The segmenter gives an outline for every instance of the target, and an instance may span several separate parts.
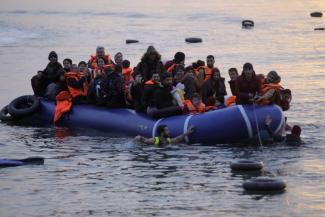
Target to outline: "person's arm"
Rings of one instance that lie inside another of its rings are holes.
[[[190,127],[187,131],[187,132],[176,137],[171,139],[171,143],[179,143],[183,141],[184,141],[185,137],[189,135],[194,132],[194,127]]]
[[[272,120],[270,116],[268,114],[265,119],[265,125],[268,132],[270,136],[271,137],[272,137],[274,141],[279,142],[284,141],[285,137],[284,137],[280,135],[275,135],[271,127]]]
[[[153,145],[154,143],[154,139],[152,138],[146,138],[142,136],[139,135],[135,137],[135,140],[142,143],[149,145]]]

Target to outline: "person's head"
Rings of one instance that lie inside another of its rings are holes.
[[[97,46],[96,51],[97,58],[98,57],[104,57],[105,55],[105,48],[102,46]]]
[[[194,93],[192,97],[192,100],[191,100],[194,106],[197,107],[201,102],[201,98],[200,94],[196,93]]]
[[[195,74],[195,72],[193,66],[187,66],[185,69],[185,74],[190,74],[194,76]]]
[[[280,82],[281,80],[281,78],[276,71],[271,71],[267,74],[267,78],[266,79],[268,83],[275,83],[275,84]]]
[[[246,63],[243,65],[243,69],[242,73],[246,80],[251,80],[255,75],[254,68],[253,70],[253,65],[250,63]]]
[[[169,73],[166,72],[162,74],[161,79],[162,83],[164,87],[172,87],[173,83],[173,80],[172,75],[173,74]]]
[[[156,73],[156,72],[152,74],[151,80],[156,83],[159,83],[160,81],[160,77],[159,73]]]
[[[295,124],[292,128],[291,133],[294,135],[300,136],[301,134],[301,130],[300,126],[296,125]]]
[[[58,56],[56,52],[55,51],[51,51],[49,54],[48,58],[51,63],[54,63],[58,61]]]
[[[70,69],[72,64],[72,60],[69,58],[67,58],[63,60],[63,67],[66,69]]]
[[[221,76],[220,74],[220,70],[219,69],[215,67],[215,68],[212,69],[212,77],[210,77],[214,80],[219,80]]]
[[[169,133],[169,129],[168,129],[167,125],[161,125],[157,127],[157,135],[160,137],[168,138],[170,137]]]
[[[78,64],[79,72],[86,72],[87,70],[87,63],[84,61],[80,61]]]
[[[128,60],[123,60],[122,65],[123,68],[129,68],[130,66],[130,61]]]
[[[78,65],[76,64],[72,64],[71,67],[71,72],[78,72]]]
[[[98,68],[102,68],[105,64],[105,62],[104,58],[97,58],[97,66]]]
[[[205,62],[202,60],[197,60],[197,67],[205,66]]]
[[[121,65],[123,61],[123,54],[120,52],[119,52],[115,54],[114,59],[114,60],[116,64]]]
[[[207,65],[209,68],[213,68],[215,61],[214,56],[212,55],[208,55],[206,59]]]
[[[230,68],[228,71],[229,76],[232,81],[235,81],[236,80],[238,76],[238,72],[236,68]]]
[[[185,60],[185,54],[182,52],[177,52],[176,54],[175,52],[174,58],[174,62],[177,64],[184,64]]]

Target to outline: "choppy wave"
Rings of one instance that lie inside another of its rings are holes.
[[[41,38],[41,34],[34,32],[33,31],[11,26],[3,25],[0,24],[0,27],[2,31],[0,31],[0,46],[12,46],[12,45],[26,41],[26,40],[37,39]]]

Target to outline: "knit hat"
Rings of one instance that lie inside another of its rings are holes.
[[[56,52],[55,51],[51,51],[49,54],[48,58],[50,61],[51,56],[52,57],[58,58],[58,56]]]
[[[178,52],[176,53],[175,53],[174,57],[174,61],[177,63],[179,63],[185,60],[185,54],[182,52]]]
[[[267,82],[270,83],[279,83],[281,81],[281,77],[278,75],[276,71],[270,71],[267,75]]]

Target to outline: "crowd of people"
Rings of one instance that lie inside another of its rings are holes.
[[[32,87],[35,95],[47,98],[51,100],[56,100],[57,105],[56,114],[56,122],[63,113],[70,110],[73,103],[89,103],[110,108],[132,108],[139,112],[143,112],[154,118],[160,118],[180,114],[195,114],[223,108],[237,104],[250,104],[254,103],[265,105],[274,103],[280,105],[284,110],[288,110],[291,97],[291,92],[280,85],[281,78],[276,71],[271,71],[265,76],[261,74],[256,74],[251,63],[244,63],[240,76],[236,68],[230,68],[228,72],[230,79],[229,83],[232,96],[227,97],[225,79],[221,75],[220,71],[215,65],[215,59],[213,55],[208,55],[205,61],[199,60],[186,67],[185,62],[186,55],[182,52],[175,53],[174,59],[163,63],[160,54],[153,46],[149,46],[139,62],[134,68],[130,67],[130,61],[123,58],[123,54],[119,51],[112,59],[103,46],[98,46],[95,54],[90,56],[89,62],[81,61],[77,64],[73,63],[71,59],[67,58],[63,60],[63,67],[59,61],[56,51],[51,51],[48,56],[49,62],[45,69],[37,73],[31,80]]]

